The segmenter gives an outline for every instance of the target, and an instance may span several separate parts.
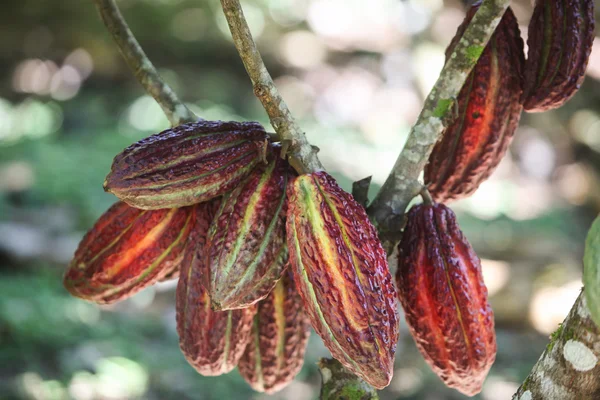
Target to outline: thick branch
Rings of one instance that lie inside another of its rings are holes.
[[[288,153],[290,164],[300,173],[304,173],[322,170],[323,166],[317,158],[317,149],[309,144],[303,132],[291,114],[285,102],[279,93],[267,69],[257,48],[245,18],[239,0],[221,0],[223,11],[228,23],[235,45],[253,85],[254,93],[261,102],[270,119],[272,125],[285,147],[284,155]]]
[[[96,6],[105,25],[117,44],[123,57],[139,82],[144,88],[160,105],[173,127],[183,123],[197,121],[198,117],[183,104],[172,89],[164,82],[127,25],[114,0],[94,0]]]
[[[513,400],[557,399],[564,400],[592,400],[600,398],[600,345],[600,329],[591,318],[583,291],[576,301],[570,312],[558,330],[551,337],[551,341],[529,375],[513,397]]]
[[[388,254],[400,238],[403,215],[408,204],[421,190],[422,184],[417,180],[423,170],[435,143],[440,139],[446,126],[451,122],[454,102],[464,83],[490,38],[509,4],[511,0],[484,0],[440,74],[438,80],[426,99],[424,107],[410,133],[407,141],[390,174],[368,210],[370,216],[380,232],[380,238]]]
[[[337,360],[329,359],[321,359],[318,364],[322,377],[322,384],[320,396],[320,400],[378,400],[379,398],[375,389],[361,379],[344,368]]]

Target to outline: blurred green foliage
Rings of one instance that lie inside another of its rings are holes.
[[[102,183],[114,156],[130,143],[168,127],[167,120],[130,74],[89,0],[3,0],[0,16],[0,400],[191,399],[233,399],[264,398],[251,391],[236,372],[217,378],[201,378],[185,361],[178,348],[175,326],[173,286],[147,290],[115,307],[99,307],[73,298],[62,288],[61,275],[80,237],[116,199],[102,190]],[[312,142],[320,146],[323,160],[346,190],[354,180],[374,173],[373,196],[393,162],[420,107],[422,78],[443,56],[443,49],[460,21],[459,0],[384,0],[375,3],[308,0],[247,0],[245,10],[267,64]],[[498,329],[499,354],[484,392],[487,400],[505,398],[526,375],[548,341],[530,314],[538,287],[562,288],[565,283],[578,280],[585,233],[600,206],[596,178],[600,164],[594,124],[598,122],[598,82],[588,78],[581,92],[563,109],[540,116],[525,116],[502,175],[468,202],[457,205],[461,225],[480,256],[496,262],[488,286],[502,281],[492,298]],[[118,0],[136,36],[165,79],[200,116],[209,119],[252,119],[268,123],[235,51],[217,0]],[[381,394],[381,399],[465,399],[460,394],[446,389],[424,364],[403,324],[395,382]],[[294,385],[278,398],[298,400],[317,398],[320,380],[314,363],[328,352],[313,333],[304,368]],[[539,301],[548,313],[566,301],[558,290]],[[520,19],[528,12],[529,1],[519,0],[515,9]],[[578,114],[587,131],[574,133],[572,115]],[[546,176],[538,171],[551,160]],[[558,324],[549,316],[550,332]],[[305,61],[317,56],[314,66]]]

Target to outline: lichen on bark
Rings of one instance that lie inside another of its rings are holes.
[[[546,349],[514,396],[512,400],[544,400],[549,399],[572,400],[594,400],[600,398],[600,335],[600,329],[591,318],[584,294],[582,292],[564,321],[557,330],[551,336],[551,340]]]

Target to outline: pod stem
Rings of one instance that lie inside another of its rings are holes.
[[[434,202],[429,191],[428,190],[426,186],[423,186],[421,191],[420,194],[423,200],[424,204],[430,206],[434,204]]]
[[[324,169],[317,156],[318,148],[311,146],[278,90],[272,78],[265,65],[261,55],[255,43],[244,15],[240,2],[236,0],[221,0],[222,9],[229,26],[233,41],[253,86],[254,95],[258,98],[269,117],[271,123],[282,143],[282,157],[288,156],[290,163],[299,174],[314,172]]]

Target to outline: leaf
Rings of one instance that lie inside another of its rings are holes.
[[[586,239],[584,256],[583,260],[584,264],[584,274],[583,278],[584,286],[584,291],[586,298],[588,307],[591,313],[592,318],[597,325],[600,326],[600,216],[598,216],[593,223],[589,231]]]

